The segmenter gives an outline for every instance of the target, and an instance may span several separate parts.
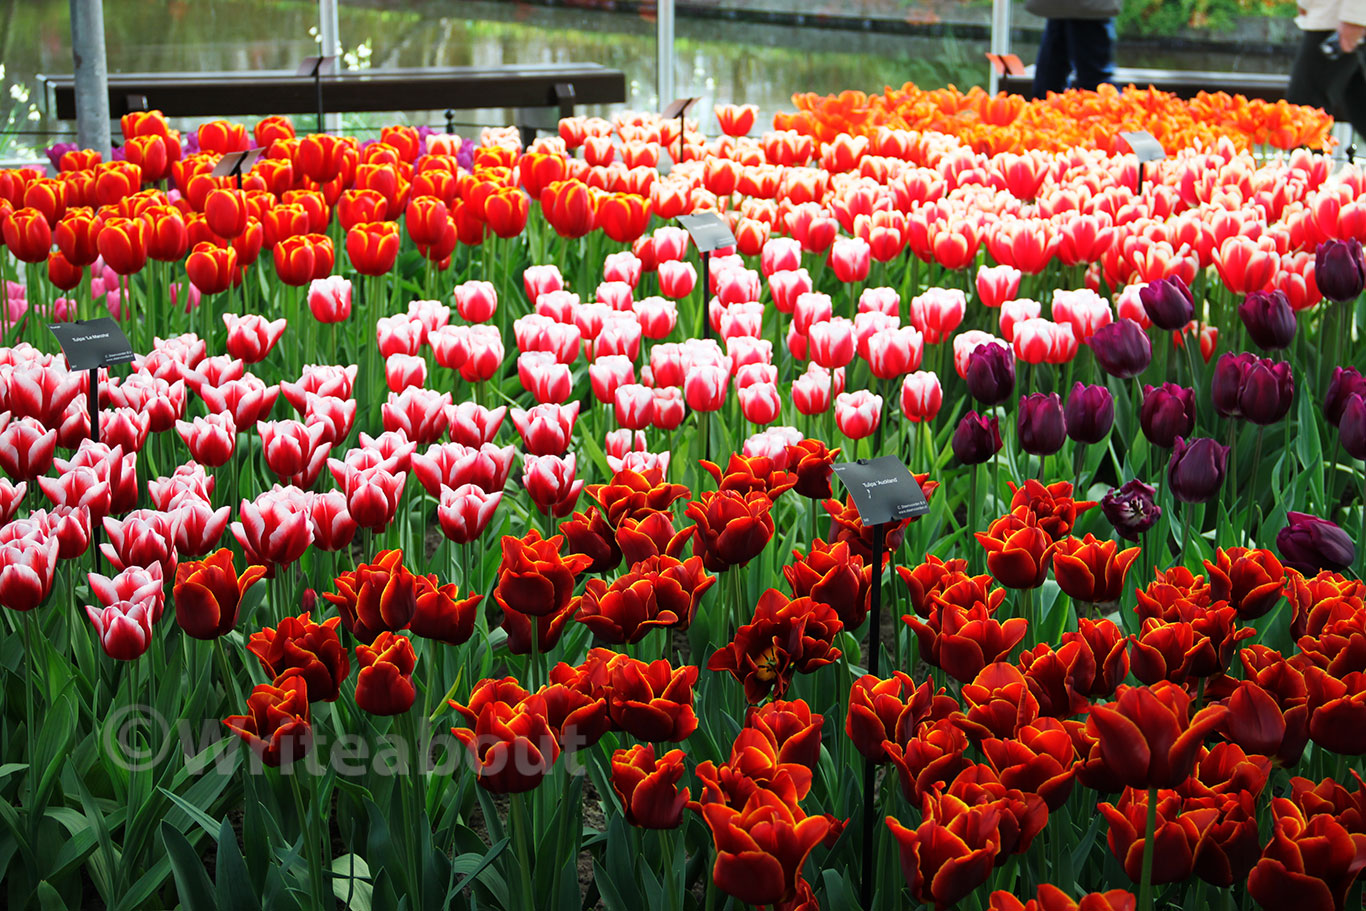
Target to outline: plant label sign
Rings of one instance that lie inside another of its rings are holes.
[[[921,488],[907,467],[895,456],[890,455],[848,463],[835,463],[832,468],[851,495],[863,524],[868,527],[889,522],[913,518],[928,513],[929,506]]]
[[[686,97],[673,100],[660,112],[662,117],[666,119],[676,119],[685,115],[700,99],[700,97]]]
[[[130,362],[135,356],[130,343],[123,331],[112,318],[105,317],[97,319],[50,324],[49,329],[57,338],[71,370],[87,370]]]
[[[736,240],[727,222],[714,212],[704,212],[696,214],[679,216],[677,220],[688,232],[699,252],[704,254],[719,249],[736,245]]]
[[[249,173],[257,161],[265,155],[270,146],[265,146],[247,150],[224,154],[211,171],[211,176],[217,178],[238,176]]]
[[[1131,150],[1136,156],[1140,163],[1162,160],[1167,157],[1166,153],[1160,142],[1148,132],[1144,131],[1120,132],[1119,137]]]
[[[304,77],[315,78],[320,76],[329,75],[333,72],[337,56],[311,56],[303,58],[296,70],[295,75]]]

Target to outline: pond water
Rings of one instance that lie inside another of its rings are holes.
[[[677,22],[677,92],[702,96],[704,111],[716,100],[759,104],[765,121],[775,110],[790,109],[793,92],[833,92],[852,87],[872,91],[911,80],[922,87],[981,84],[987,79],[982,29],[942,27],[939,34],[899,34],[877,26],[858,31],[680,17]],[[396,3],[342,2],[339,26],[350,66],[480,65],[556,61],[593,61],[623,70],[628,77],[628,108],[656,110],[654,23],[636,12],[461,0]],[[315,52],[317,5],[306,0],[104,0],[107,52],[110,71],[282,69]],[[34,86],[37,73],[71,71],[68,0],[0,0],[0,59],[7,68],[7,81]],[[1212,69],[1287,70],[1289,61],[1260,54],[1153,51],[1120,47],[1118,63]],[[69,126],[43,118],[25,127],[34,130],[33,145],[46,145]],[[508,123],[508,111],[461,112],[460,123]],[[346,128],[361,130],[400,118],[393,114],[346,120]],[[402,116],[407,122],[439,123],[441,105],[435,110]],[[1035,47],[1022,39],[1015,48],[1025,60],[1032,59]]]

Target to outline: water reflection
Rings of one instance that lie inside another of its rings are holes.
[[[677,23],[677,91],[703,96],[706,110],[713,100],[757,103],[766,116],[789,105],[793,91],[831,92],[851,87],[873,89],[910,80],[922,85],[973,84],[986,76],[981,61],[985,43],[976,41],[682,19]],[[447,0],[390,6],[343,4],[340,13],[341,40],[350,51],[365,45],[371,66],[494,65],[504,63],[593,61],[623,70],[628,78],[628,108],[656,109],[654,23],[633,13]],[[315,52],[316,7],[308,3],[249,0],[149,3],[143,0],[105,0],[107,54],[111,72],[174,70],[239,70],[292,68],[300,58]],[[6,61],[11,79],[32,82],[37,73],[71,71],[67,0],[0,0],[0,58]],[[510,112],[488,111],[461,113],[461,122],[506,123]],[[435,112],[415,113],[409,120],[438,123],[443,102],[431,99]],[[62,130],[64,125],[43,119],[41,130]],[[372,124],[391,118],[359,118]]]
[[[975,85],[986,80],[985,40],[948,34],[930,36],[680,18],[677,22],[677,91],[704,97],[703,112],[715,101],[748,101],[760,106],[765,121],[776,110],[790,108],[792,92],[833,92],[852,87],[873,91],[910,80],[922,86]],[[379,67],[594,61],[623,70],[628,78],[628,108],[656,109],[654,23],[637,13],[473,0],[357,0],[344,2],[339,13],[342,41],[357,63]],[[110,71],[290,69],[316,49],[316,4],[294,0],[184,0],[104,0]],[[36,73],[71,71],[68,0],[0,0],[0,55],[13,79],[33,83]],[[1120,47],[1119,64],[1214,69],[1287,70],[1289,61],[1273,56],[1143,50]],[[345,125],[354,130],[393,120],[440,123],[441,99],[430,99],[431,111],[349,118]],[[509,123],[511,111],[461,112],[461,123]],[[69,132],[70,126],[43,119],[37,129]],[[1025,60],[1033,59],[1034,46],[1019,41],[1016,48]],[[848,0],[846,9],[862,9],[861,0]],[[368,51],[366,58],[353,57],[358,47]],[[967,32],[980,37],[980,27]]]

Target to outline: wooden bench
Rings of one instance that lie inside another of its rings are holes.
[[[1113,83],[1117,86],[1152,87],[1188,100],[1201,92],[1224,92],[1272,101],[1283,100],[1288,88],[1289,76],[1284,74],[1183,71],[1142,68],[1116,67]],[[1032,91],[1034,68],[1031,64],[1021,73],[1002,75],[1000,82],[1001,89],[1009,93],[1028,96]]]
[[[409,68],[351,71],[315,77],[287,71],[118,73],[108,76],[110,111],[112,118],[140,110],[160,110],[169,117],[206,117],[280,114],[316,114],[320,107],[330,113],[507,108],[557,108],[561,116],[572,116],[575,105],[625,103],[626,81],[622,71],[590,63],[475,67]],[[67,75],[40,75],[48,115],[64,121],[76,118],[74,77]]]

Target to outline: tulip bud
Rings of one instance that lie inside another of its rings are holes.
[[[1355,561],[1355,547],[1347,533],[1336,524],[1305,513],[1291,511],[1287,513],[1287,525],[1277,533],[1276,543],[1284,564],[1312,577],[1322,570],[1338,572],[1348,569]]]
[[[1332,301],[1341,302],[1356,300],[1366,285],[1366,261],[1360,241],[1355,238],[1344,240],[1328,240],[1318,245],[1315,258],[1314,280],[1322,296]]]
[[[1140,424],[1146,438],[1155,445],[1167,448],[1172,446],[1176,438],[1188,435],[1194,428],[1196,414],[1193,390],[1173,383],[1165,383],[1157,387],[1145,385],[1143,401],[1140,411]]]
[[[871,435],[880,423],[883,398],[864,389],[851,393],[840,393],[836,398],[835,421],[840,430],[846,437],[855,440]]]
[[[991,458],[1002,446],[997,418],[987,418],[974,411],[969,411],[960,421],[952,439],[952,447],[955,455],[963,464],[974,465],[984,462]]]
[[[968,389],[973,398],[988,407],[1004,402],[1012,395],[1015,385],[1015,360],[1013,351],[994,343],[976,345],[968,359],[966,377]]]
[[[1120,319],[1101,328],[1091,335],[1088,341],[1099,364],[1106,373],[1121,379],[1130,379],[1142,373],[1151,362],[1152,354],[1151,342],[1141,327],[1134,320]]]
[[[1156,503],[1156,488],[1134,478],[1121,487],[1110,489],[1101,501],[1102,511],[1120,536],[1131,541],[1138,541],[1142,534],[1155,525],[1161,516],[1162,510]]]
[[[1107,387],[1100,385],[1085,385],[1076,381],[1069,395],[1064,411],[1067,436],[1078,442],[1092,444],[1100,442],[1110,431],[1114,421],[1114,407],[1112,395]]]
[[[1061,400],[1056,393],[1034,393],[1021,398],[1017,418],[1017,434],[1021,448],[1028,453],[1043,456],[1057,452],[1061,448],[1066,436],[1065,419]]]
[[[1208,438],[1198,438],[1189,442],[1179,436],[1175,441],[1168,469],[1168,482],[1175,497],[1183,502],[1198,503],[1210,501],[1218,494],[1224,480],[1229,449]]]
[[[916,423],[934,420],[942,406],[943,396],[941,385],[936,374],[931,371],[917,371],[906,376],[903,382],[901,397],[902,412],[908,420]]]
[[[1366,396],[1366,380],[1356,369],[1349,367],[1334,367],[1323,406],[1326,419],[1334,426],[1338,426],[1342,418],[1346,405],[1353,394]]]
[[[1253,292],[1248,295],[1238,309],[1239,314],[1252,342],[1264,350],[1281,350],[1289,347],[1294,337],[1297,326],[1295,314],[1284,291],[1274,290],[1269,292]]]
[[[1194,302],[1191,290],[1178,274],[1149,283],[1139,291],[1139,297],[1145,312],[1154,326],[1170,331],[1177,331],[1185,327],[1193,318]]]
[[[1366,459],[1366,398],[1359,394],[1354,394],[1349,397],[1341,418],[1338,429],[1343,447],[1353,458]]]

